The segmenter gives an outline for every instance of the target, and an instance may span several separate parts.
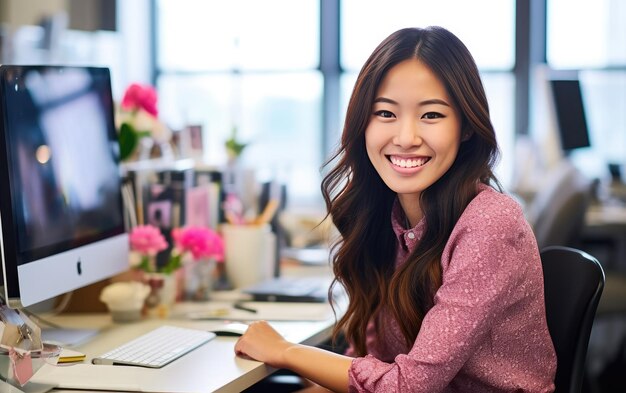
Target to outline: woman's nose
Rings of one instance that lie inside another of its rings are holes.
[[[397,133],[394,139],[393,143],[404,148],[409,148],[413,146],[419,145],[422,143],[417,122],[413,121],[403,121],[400,125],[398,129]]]

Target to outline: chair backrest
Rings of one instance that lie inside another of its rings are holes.
[[[544,184],[529,207],[527,215],[536,237],[539,248],[553,245],[570,246],[575,246],[584,223],[584,216],[591,199],[592,189],[592,182],[578,171],[571,163],[564,161],[549,173]]]
[[[556,392],[579,393],[581,390],[588,344],[595,314],[604,286],[604,271],[595,257],[577,249],[560,246],[550,246],[541,250],[541,259],[543,268],[547,323],[557,355],[557,369],[555,381]]]

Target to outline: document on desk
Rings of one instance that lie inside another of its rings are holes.
[[[238,321],[268,320],[271,321],[323,321],[332,318],[334,314],[329,304],[325,303],[308,303],[258,302],[248,301],[243,303],[238,303],[239,307],[235,307],[235,304],[214,304],[203,306],[202,308],[192,307],[186,309],[182,308],[178,310],[178,314],[187,318],[195,320],[209,320],[226,319]]]
[[[88,364],[77,364],[75,365],[58,366],[46,365],[36,373],[30,381],[32,383],[55,386],[70,389],[108,390],[121,391],[150,391],[145,389],[145,381],[149,381],[148,375],[142,375],[143,369],[136,367],[102,366],[96,366]]]

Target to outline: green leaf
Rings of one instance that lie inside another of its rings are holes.
[[[135,130],[135,132],[138,137],[138,139],[145,137],[150,137],[152,135],[151,131],[143,131]]]
[[[141,261],[139,265],[138,264],[138,269],[140,269],[146,272],[150,272],[152,270],[151,268],[150,261],[150,257],[146,255],[143,255],[141,259]]]
[[[139,138],[136,132],[132,126],[127,123],[123,123],[120,128],[118,140],[120,148],[120,158],[122,161],[128,159],[137,147]]]
[[[240,155],[248,144],[239,142],[237,138],[237,128],[234,126],[231,132],[231,137],[225,141],[225,146],[227,150],[231,151],[234,156],[237,157]]]
[[[226,141],[226,148],[232,151],[235,155],[235,156],[239,156],[247,145],[246,143],[238,143],[236,140],[230,139]]]
[[[182,266],[181,262],[182,256],[181,254],[171,255],[166,265],[163,266],[160,270],[160,272],[167,274],[171,274]]]

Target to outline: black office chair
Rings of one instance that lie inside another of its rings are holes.
[[[597,307],[604,287],[604,272],[598,261],[592,256],[577,249],[561,246],[550,246],[541,250],[541,259],[543,267],[547,323],[557,355],[557,369],[555,381],[556,393],[579,393],[582,387],[583,377],[585,373],[585,361],[592,325]]]

